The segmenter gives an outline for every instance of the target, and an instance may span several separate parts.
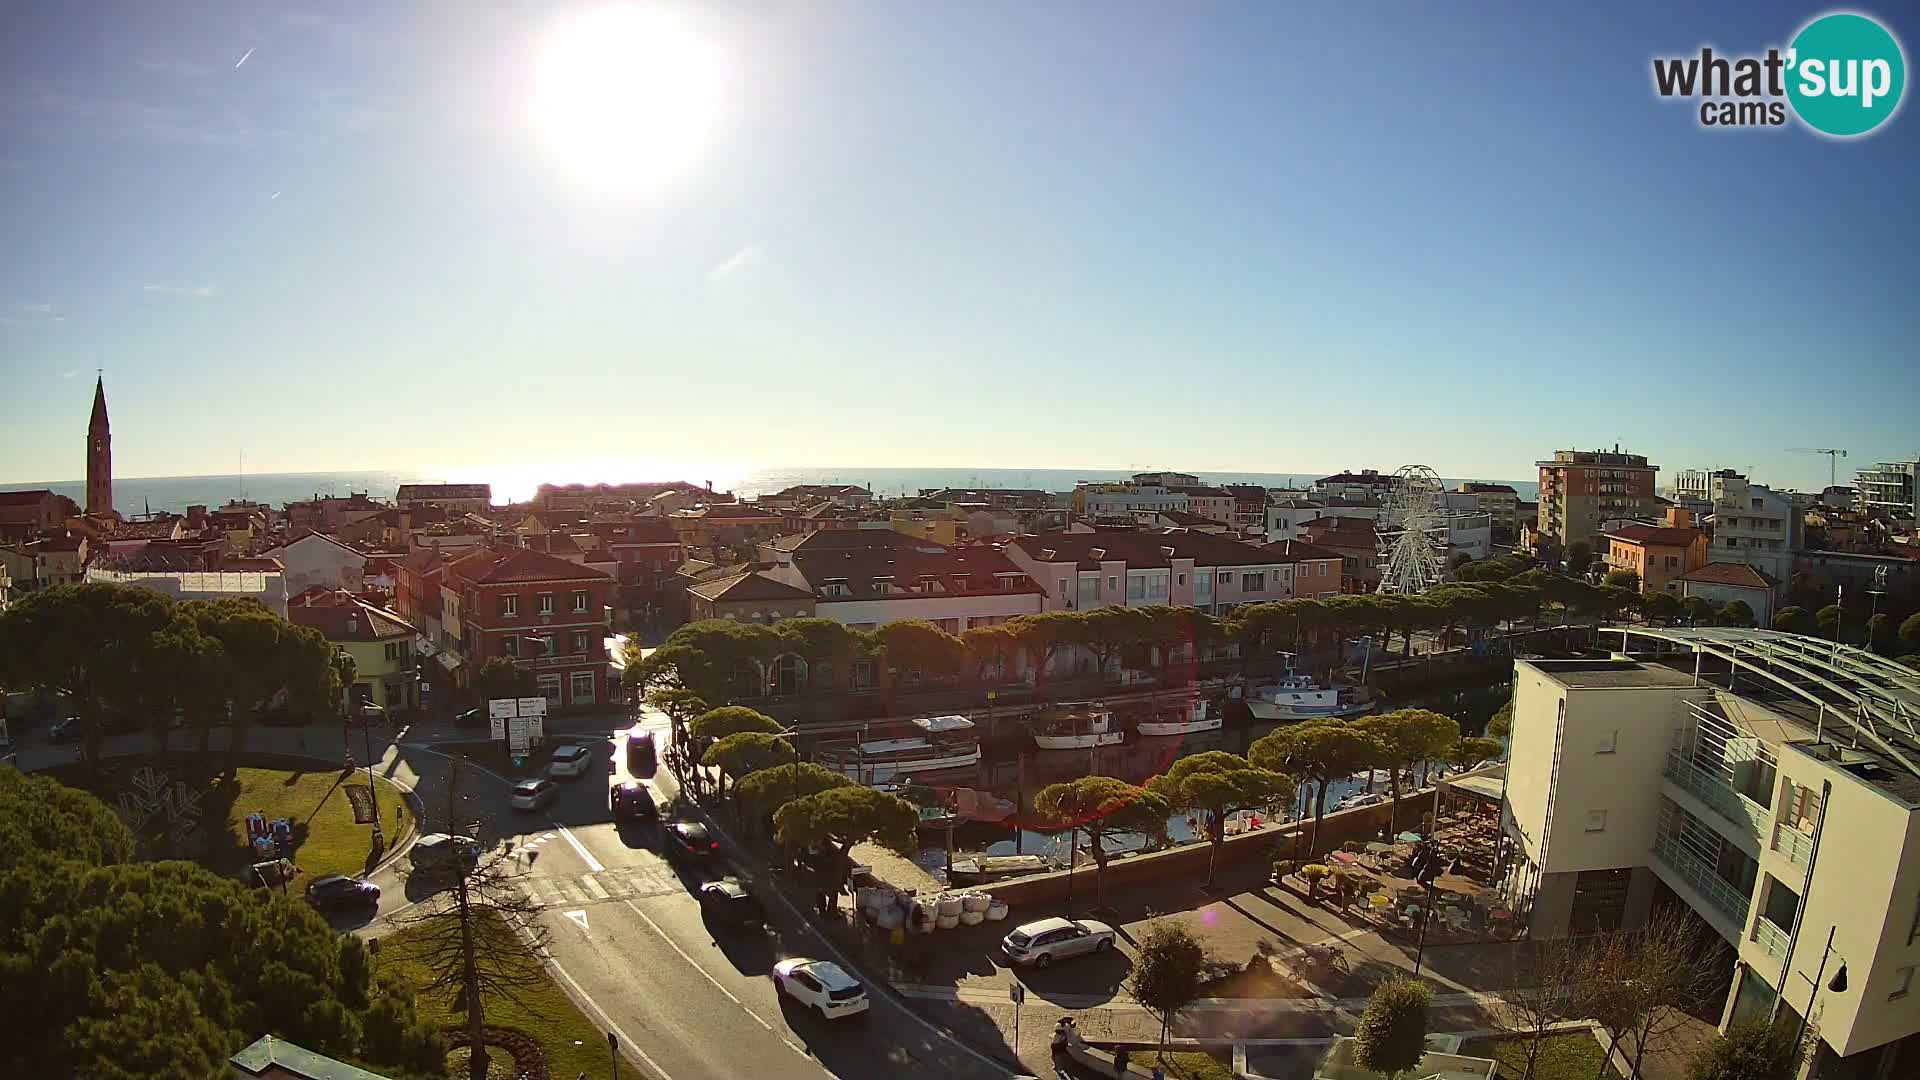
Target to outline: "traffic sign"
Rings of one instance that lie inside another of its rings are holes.
[[[1009,996],[1011,1001],[1016,1004],[1023,1004],[1026,994],[1025,986],[1017,981],[1009,984]]]

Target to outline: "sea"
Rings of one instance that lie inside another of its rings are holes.
[[[478,469],[453,469],[441,472],[379,471],[274,473],[167,477],[114,477],[114,503],[123,515],[162,511],[183,512],[190,505],[220,506],[238,498],[278,506],[319,496],[344,496],[358,492],[378,500],[390,500],[403,483],[489,482],[496,503],[527,501],[541,483],[584,483],[682,480],[753,498],[799,484],[860,484],[883,498],[918,494],[923,488],[1016,488],[1068,492],[1079,482],[1124,481],[1140,470],[974,468],[820,467],[753,468],[710,466],[637,475],[601,468],[586,471],[518,465]],[[1250,484],[1273,488],[1300,487],[1322,476],[1323,472],[1265,473],[1217,471],[1196,473],[1208,484]],[[49,489],[84,504],[85,486],[83,479],[0,484],[1,489]],[[1507,483],[1526,501],[1537,497],[1538,482],[1472,477],[1444,480],[1449,487],[1468,480]]]

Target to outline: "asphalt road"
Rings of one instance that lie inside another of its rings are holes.
[[[507,865],[537,906],[553,966],[596,1023],[616,1033],[641,1075],[660,1080],[720,1080],[746,1076],[783,1078],[905,1076],[917,1073],[968,1080],[1002,1080],[1012,1074],[873,987],[870,1010],[864,1017],[830,1022],[778,995],[769,974],[774,962],[796,954],[833,959],[799,912],[768,892],[769,928],[743,931],[709,926],[695,897],[699,882],[738,869],[726,863],[682,869],[664,857],[659,825],[614,825],[608,803],[608,788],[626,779],[624,730],[602,744],[587,775],[558,781],[561,796],[540,812],[516,811],[507,806],[508,783],[478,768],[465,768],[456,793],[456,817],[481,823],[481,838],[511,855]],[[445,827],[448,759],[403,733],[400,744],[382,749],[375,769],[412,785],[425,803],[429,832]],[[414,905],[437,903],[425,880],[409,880],[401,860],[373,876],[383,891],[378,911],[339,914],[335,924],[373,937],[403,923]],[[664,772],[647,777],[664,803],[672,794],[672,780]],[[643,721],[665,746],[665,717]]]

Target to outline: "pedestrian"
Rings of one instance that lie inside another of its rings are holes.
[[[1115,1049],[1114,1056],[1115,1077],[1125,1077],[1128,1071],[1129,1053],[1125,1048]]]

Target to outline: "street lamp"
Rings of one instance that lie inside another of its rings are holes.
[[[1793,1045],[1798,1046],[1803,1037],[1816,1003],[1827,960],[1833,953],[1832,944],[1836,927],[1830,926],[1829,934],[1816,975],[1810,980],[1812,988],[1807,1009],[1800,1019]],[[1848,987],[1846,963],[1843,957],[1839,968],[1827,987],[1832,993],[1844,993]]]
[[[618,1080],[618,1036],[610,1030],[607,1034],[607,1041],[609,1046],[613,1080]]]

